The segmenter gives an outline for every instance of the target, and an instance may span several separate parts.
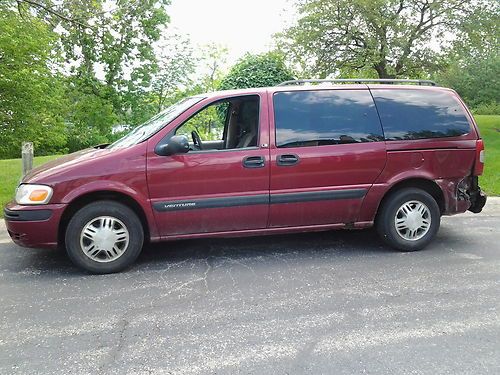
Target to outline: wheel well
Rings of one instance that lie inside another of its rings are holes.
[[[134,199],[127,195],[122,193],[109,191],[97,191],[91,193],[85,194],[77,198],[70,203],[63,213],[60,221],[58,235],[58,242],[60,246],[64,244],[65,240],[64,239],[66,228],[72,216],[80,209],[86,205],[101,200],[112,200],[124,204],[135,212],[140,220],[143,228],[145,241],[149,240],[149,225],[145,214],[142,208]]]
[[[377,211],[377,215],[383,205],[388,198],[395,192],[405,188],[418,188],[425,191],[431,195],[436,201],[442,214],[444,212],[445,204],[443,191],[441,189],[434,181],[425,179],[416,178],[414,179],[408,179],[400,182],[391,187],[385,194],[381,202]]]

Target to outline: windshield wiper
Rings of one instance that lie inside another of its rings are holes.
[[[105,149],[108,145],[109,147],[110,143],[104,143],[102,144],[101,144],[93,146],[93,148],[98,149]]]

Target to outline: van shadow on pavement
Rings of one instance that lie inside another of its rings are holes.
[[[254,237],[203,239],[170,241],[146,245],[138,259],[125,273],[146,270],[143,268],[158,270],[173,262],[205,259],[209,257],[213,260],[220,258],[229,258],[235,260],[270,256],[291,257],[348,257],[365,256],[380,253],[393,253],[394,250],[384,246],[373,229],[366,230],[344,230]],[[3,251],[3,257],[15,257],[3,265],[4,271],[23,272],[37,274],[43,273],[58,274],[62,276],[80,275],[83,273],[73,266],[63,250],[31,249],[21,248],[13,244],[2,244],[0,248],[7,249]]]

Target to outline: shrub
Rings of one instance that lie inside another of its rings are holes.
[[[230,72],[223,78],[219,87],[220,90],[241,89],[248,88],[265,87],[274,86],[285,81],[294,79],[292,71],[287,68],[284,62],[282,55],[274,52],[258,55],[247,54],[231,68]]]

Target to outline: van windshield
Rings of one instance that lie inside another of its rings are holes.
[[[183,112],[191,107],[203,99],[203,97],[190,97],[179,102],[166,109],[139,126],[135,128],[129,133],[106,148],[110,149],[128,147],[145,141],[177,117]]]

